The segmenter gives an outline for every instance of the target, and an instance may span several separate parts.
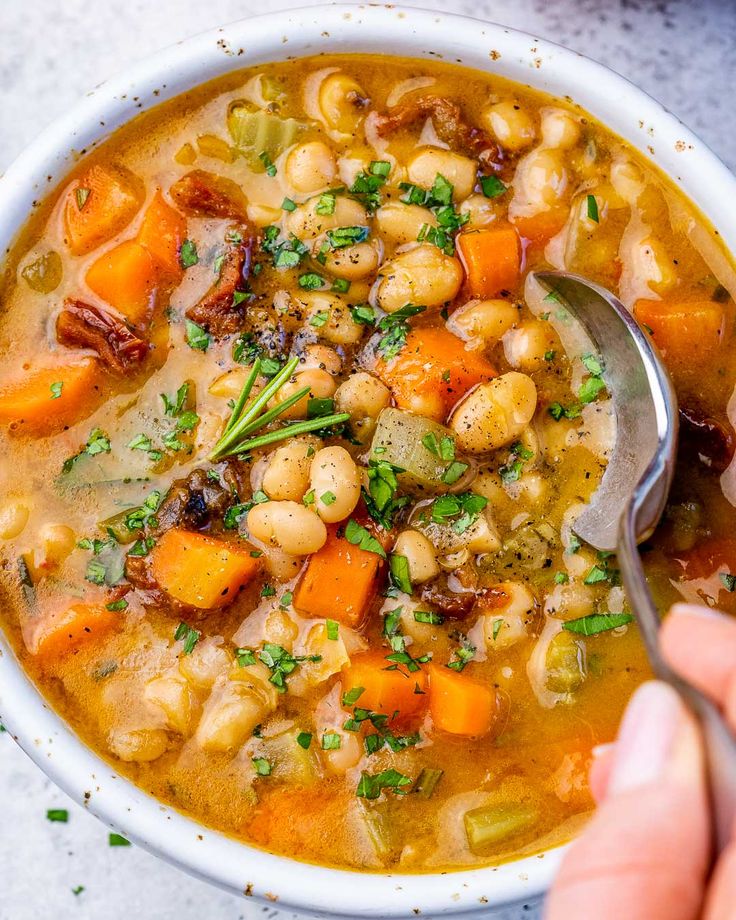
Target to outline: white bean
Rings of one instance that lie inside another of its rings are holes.
[[[312,459],[321,442],[317,437],[299,437],[276,449],[270,456],[260,487],[271,499],[282,500],[301,501],[309,486],[309,471]]]
[[[451,300],[457,295],[463,280],[463,271],[458,259],[446,255],[433,245],[423,244],[397,256],[381,267],[376,294],[377,303],[385,312],[393,313],[410,303],[431,307],[438,307]]]
[[[502,146],[511,151],[516,152],[530,145],[535,137],[535,129],[533,120],[529,115],[518,103],[508,100],[491,105],[483,114],[483,118],[487,126]]]
[[[0,510],[0,539],[6,540],[10,540],[20,535],[27,523],[29,518],[30,512],[28,505],[20,500],[9,500]]]
[[[455,433],[458,447],[462,450],[472,453],[491,451],[510,443],[518,437],[531,420],[536,409],[537,395],[535,384],[528,376],[515,372],[509,372],[487,383],[481,384],[470,392],[463,400],[452,415],[450,426]]]
[[[362,481],[360,471],[347,450],[340,446],[331,446],[319,450],[311,461],[310,486],[314,493],[315,499],[314,507],[324,522],[333,523],[344,520],[355,508],[360,498]]]
[[[332,375],[322,369],[316,368],[303,371],[297,373],[281,387],[272,403],[278,405],[289,397],[305,387],[310,387],[309,392],[282,413],[282,418],[306,418],[309,400],[313,398],[329,398],[334,395],[337,385]]]
[[[475,348],[498,339],[519,321],[520,313],[517,305],[501,299],[470,301],[453,312],[447,322],[447,328]]]
[[[326,144],[320,141],[310,141],[294,148],[287,157],[284,169],[287,183],[298,193],[311,193],[327,187],[333,182],[336,174],[336,166],[334,154]]]
[[[416,241],[423,227],[437,227],[437,221],[432,211],[419,205],[405,204],[401,202],[388,202],[377,210],[374,219],[379,233],[395,245],[402,245]]]
[[[153,709],[161,712],[165,720],[167,728],[182,735],[187,735],[190,731],[194,716],[198,708],[198,701],[192,692],[188,682],[182,675],[170,674],[155,678],[146,684],[143,691],[143,698]]]
[[[400,556],[404,556],[407,560],[409,571],[409,576],[412,584],[419,584],[430,580],[436,577],[440,571],[434,547],[430,541],[425,535],[415,530],[405,530],[398,536],[392,553]]]
[[[335,393],[335,403],[336,411],[349,413],[351,417],[351,428],[355,436],[364,444],[371,436],[375,429],[377,418],[381,411],[389,405],[391,397],[390,390],[377,378],[363,371],[357,371],[339,385]]]
[[[524,323],[506,334],[503,341],[505,357],[511,366],[529,372],[537,370],[553,359],[559,352],[560,344],[554,329],[549,322],[542,320],[531,320]]]
[[[444,149],[429,148],[418,151],[408,162],[408,177],[411,182],[425,188],[431,188],[439,174],[453,186],[453,200],[457,202],[467,198],[472,192],[476,182],[477,161]]]
[[[257,539],[269,545],[277,547],[294,556],[302,556],[317,552],[327,540],[327,532],[321,517],[303,505],[293,501],[272,501],[255,505],[248,513],[247,524],[249,532]]]

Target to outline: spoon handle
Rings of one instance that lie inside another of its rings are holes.
[[[671,685],[679,694],[699,722],[706,752],[706,765],[714,833],[714,852],[716,856],[723,852],[731,840],[736,826],[736,740],[718,707],[705,694],[674,672],[664,660],[658,641],[660,618],[649,589],[636,542],[634,521],[636,513],[633,501],[621,519],[618,552],[618,559],[624,586],[642,634],[650,662],[657,677]]]

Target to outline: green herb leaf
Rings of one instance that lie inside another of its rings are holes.
[[[127,847],[132,845],[129,840],[121,835],[113,832],[110,832],[108,836],[108,843],[110,847]]]
[[[507,191],[507,186],[497,177],[493,175],[480,176],[480,183],[482,191],[485,197],[493,199],[502,195]]]
[[[207,351],[211,340],[209,335],[205,329],[196,323],[190,320],[186,320],[185,325],[185,337],[187,345],[194,350]]]
[[[297,744],[305,750],[307,750],[310,748],[312,740],[312,734],[307,732],[300,732],[296,738]]]
[[[198,253],[196,244],[191,239],[185,239],[181,245],[179,253],[179,260],[181,267],[185,270],[196,265],[199,261]]]
[[[345,529],[345,537],[351,544],[359,546],[362,549],[376,554],[385,559],[387,554],[377,539],[371,535],[369,531],[364,527],[351,518],[348,522]]]
[[[592,194],[587,194],[587,215],[589,219],[599,224],[599,211],[596,197]]]
[[[341,746],[341,736],[335,732],[328,732],[323,734],[321,741],[321,746],[323,750],[339,750]]]
[[[626,625],[633,621],[634,617],[627,613],[596,613],[574,620],[570,620],[563,623],[563,629],[580,635],[591,636]]]
[[[182,650],[184,655],[190,655],[201,638],[201,632],[195,629],[182,621],[177,627],[174,634],[175,641],[183,641],[183,648]]]
[[[271,763],[264,757],[255,757],[251,759],[258,776],[267,776],[271,775],[272,769]]]
[[[63,386],[63,382],[61,381],[50,383],[50,390],[51,396],[49,397],[53,400],[60,398],[62,394]]]
[[[412,592],[412,584],[409,571],[409,563],[407,557],[396,553],[392,553],[389,560],[390,577],[394,585],[402,592],[410,595]]]

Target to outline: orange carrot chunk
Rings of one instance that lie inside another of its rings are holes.
[[[141,326],[147,322],[153,309],[157,287],[158,275],[153,257],[140,243],[131,240],[122,243],[105,253],[93,263],[86,276],[87,285],[95,294],[122,314],[134,325]]]
[[[426,694],[427,676],[425,670],[410,671],[403,665],[397,665],[395,669],[387,670],[394,666],[385,656],[391,653],[387,648],[384,652],[377,651],[358,654],[353,657],[350,664],[343,672],[342,681],[343,693],[356,697],[356,706],[405,721],[418,713],[426,706]],[[362,693],[357,694],[358,688],[362,688]]]
[[[65,194],[64,209],[64,218],[67,240],[73,254],[82,255],[113,238],[131,221],[141,206],[142,200],[139,190],[135,187],[133,177],[127,178],[121,173],[96,165],[71,183]]]
[[[654,341],[665,358],[691,367],[713,359],[714,352],[722,343],[726,322],[726,312],[723,304],[711,301],[670,302],[666,301],[638,300],[634,307],[634,313],[639,324],[650,330]]]
[[[107,610],[105,606],[96,604],[77,603],[65,609],[59,610],[36,621],[29,630],[27,645],[31,654],[52,657],[58,657],[76,649],[86,642],[99,639],[114,628],[119,621],[119,614]]]
[[[405,346],[397,356],[387,363],[382,360],[377,361],[376,372],[391,390],[397,406],[414,411],[421,415],[443,422],[453,407],[471,388],[496,376],[495,368],[477,351],[467,350],[463,342],[444,328],[417,328],[408,334]]]
[[[235,600],[239,590],[255,577],[260,567],[259,561],[251,556],[249,551],[220,540],[201,534],[175,528],[168,531],[159,539],[151,553],[151,569],[155,580],[166,593],[182,603],[201,609],[209,609],[223,607]]]
[[[328,528],[328,538],[323,547],[309,558],[306,570],[294,594],[293,604],[296,610],[310,618],[330,618],[353,628],[361,626],[377,587],[377,577],[382,560],[379,555],[348,542],[337,525]]]
[[[429,704],[434,726],[438,729],[452,734],[477,737],[487,734],[493,726],[496,710],[496,696],[494,690],[488,686],[475,681],[444,666],[430,665],[430,675]]]
[[[186,236],[187,226],[186,219],[165,201],[159,189],[144,214],[137,240],[151,255],[158,269],[166,276],[177,282],[183,274],[179,256],[181,246]]]
[[[561,231],[567,221],[568,213],[567,209],[562,207],[554,207],[529,216],[512,218],[513,223],[520,236],[529,241],[532,245],[539,246],[544,245]]]
[[[503,227],[464,231],[457,236],[458,250],[465,269],[468,289],[471,296],[481,298],[491,298],[515,288],[519,280],[521,260],[521,253],[519,237],[514,227]]]
[[[82,416],[89,403],[89,397],[93,390],[97,369],[97,362],[89,357],[64,364],[29,371],[25,376],[0,385],[0,422],[26,425],[41,433],[52,430],[74,421]]]

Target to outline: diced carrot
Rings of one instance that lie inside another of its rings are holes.
[[[698,543],[691,549],[675,554],[676,561],[682,569],[682,573],[687,580],[708,578],[719,571],[736,574],[736,537],[712,537],[704,541]]]
[[[132,179],[128,180],[123,174],[95,164],[84,174],[73,181],[65,192],[64,217],[68,243],[73,254],[82,255],[111,239],[131,221],[141,206],[142,198]]]
[[[544,245],[561,231],[567,221],[568,213],[567,208],[555,207],[527,217],[516,217],[511,220],[521,237],[527,240],[532,246],[540,246]]]
[[[364,619],[377,588],[377,577],[382,560],[379,555],[348,542],[338,524],[328,527],[328,539],[319,551],[310,556],[306,570],[294,594],[293,604],[296,610],[311,618],[327,618],[335,620],[353,628],[360,627]]]
[[[349,666],[344,669],[342,677],[343,694],[363,688],[355,703],[359,707],[395,718],[399,721],[405,721],[418,714],[426,705],[426,694],[427,676],[424,669],[409,671],[404,665],[398,664],[394,669],[391,661],[387,660],[386,655],[391,654],[388,648],[385,652],[375,651],[358,654],[353,657]]]
[[[634,314],[640,325],[650,329],[653,339],[665,358],[691,369],[693,365],[712,360],[714,352],[722,343],[726,322],[726,312],[723,304],[712,301],[690,301],[678,302],[639,300],[634,307]]]
[[[201,534],[175,528],[168,531],[159,539],[151,553],[151,570],[156,581],[165,592],[182,603],[201,609],[209,609],[222,607],[234,601],[239,590],[257,575],[260,567],[258,559],[252,557],[249,551],[220,540]]]
[[[473,680],[444,666],[430,665],[429,698],[430,711],[435,727],[448,733],[467,736],[481,736],[487,734],[493,726],[497,709],[496,693],[491,687]]]
[[[471,388],[496,376],[495,368],[477,351],[467,350],[463,342],[445,329],[433,327],[413,329],[407,336],[406,344],[400,353],[388,363],[378,360],[375,371],[391,390],[397,407],[411,410],[443,423],[453,407]]]
[[[0,422],[26,425],[38,432],[49,431],[70,423],[82,415],[89,404],[89,397],[94,393],[94,383],[97,372],[97,362],[89,357],[58,365],[45,367],[29,371],[26,375],[0,386]]]
[[[158,279],[157,269],[152,256],[141,244],[133,240],[129,240],[120,244],[107,252],[94,262],[87,273],[86,280],[88,286],[94,293],[124,315],[133,325],[142,326],[148,321],[154,305]]]
[[[511,291],[518,285],[521,262],[521,250],[519,237],[514,227],[506,226],[466,231],[459,234],[457,240],[459,253],[465,269],[468,289],[471,296],[481,298],[489,298],[496,297],[504,291]]]
[[[180,248],[186,236],[187,224],[186,219],[163,199],[162,191],[158,190],[145,213],[138,235],[138,242],[150,253],[159,270],[175,282],[181,278],[183,271],[179,258]]]
[[[52,657],[57,657],[74,650],[87,641],[96,640],[112,630],[119,621],[119,614],[109,611],[103,604],[76,603],[67,608],[56,611],[34,622],[28,631],[27,645],[31,654]]]

